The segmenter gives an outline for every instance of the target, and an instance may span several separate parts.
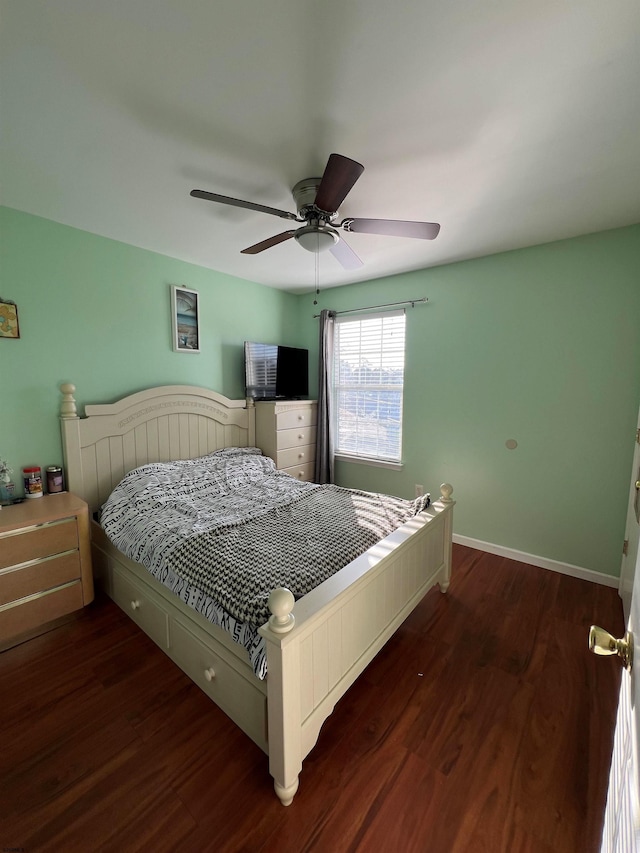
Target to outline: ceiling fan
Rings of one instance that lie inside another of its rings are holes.
[[[338,232],[338,227],[347,232],[363,233],[424,239],[434,239],[439,233],[440,225],[436,223],[366,218],[349,218],[337,223],[338,209],[365,169],[361,164],[340,154],[331,153],[321,178],[308,178],[298,181],[292,191],[298,214],[198,189],[191,190],[190,196],[265,213],[300,223],[305,223],[302,227],[285,231],[242,250],[243,254],[256,254],[292,238],[308,251],[317,253],[328,249],[346,270],[358,269],[364,264]]]

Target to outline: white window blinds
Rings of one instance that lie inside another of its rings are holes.
[[[245,342],[245,379],[247,396],[255,397],[275,395],[277,370],[277,357],[278,347],[274,345],[251,342]]]
[[[333,387],[335,427],[334,432],[334,445],[336,453],[384,461],[400,462],[402,449],[402,420],[405,342],[405,311],[388,312],[336,318],[334,349]]]

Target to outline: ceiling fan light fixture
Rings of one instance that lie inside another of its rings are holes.
[[[316,254],[330,249],[338,241],[339,237],[337,230],[327,227],[321,227],[314,225],[308,225],[297,230],[294,236],[299,245],[308,251]]]

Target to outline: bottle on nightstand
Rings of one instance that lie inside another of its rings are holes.
[[[0,510],[3,505],[7,505],[11,503],[13,497],[14,487],[11,477],[13,470],[4,459],[0,458]]]
[[[25,498],[32,499],[41,498],[43,495],[43,489],[41,469],[39,466],[28,466],[23,469],[24,488]]]
[[[14,497],[15,485],[11,480],[0,483],[0,508],[4,505],[10,505],[13,501]]]

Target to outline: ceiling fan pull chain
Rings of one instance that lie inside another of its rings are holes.
[[[320,256],[317,252],[314,257],[315,257],[315,294],[314,305],[318,305],[319,287],[319,264]]]

